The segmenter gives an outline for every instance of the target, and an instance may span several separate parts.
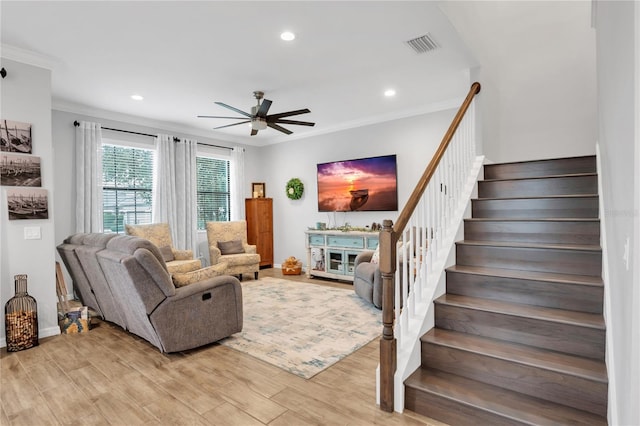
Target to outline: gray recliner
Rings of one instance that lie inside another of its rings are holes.
[[[120,325],[126,330],[143,338],[164,352],[176,352],[191,349],[220,340],[242,330],[243,324],[242,291],[239,279],[226,275],[207,277],[194,272],[198,278],[189,284],[177,287],[172,279],[160,250],[152,242],[139,237],[102,234],[84,234],[67,239],[59,248],[62,254],[71,255],[74,251],[79,260],[69,272],[75,280],[79,277],[86,278],[105,319]]]
[[[88,307],[101,317],[105,317],[101,309],[96,296],[93,291],[75,250],[75,249],[83,244],[84,239],[87,234],[83,233],[79,233],[71,236],[64,240],[65,241],[56,248],[62,260],[72,279],[73,289],[74,295],[78,297],[83,305]]]
[[[354,264],[354,280],[353,284],[355,293],[364,299],[370,302],[375,306],[380,309],[382,308],[382,276],[377,263],[371,263],[371,259],[375,251],[362,251],[356,258]]]
[[[86,234],[80,245],[74,249],[77,256],[101,308],[103,319],[114,323],[127,330],[126,320],[120,308],[112,288],[108,283],[103,271],[98,262],[96,254],[101,251],[105,250],[107,243],[118,234],[89,233],[91,234]]]

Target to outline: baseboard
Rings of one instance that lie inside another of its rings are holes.
[[[39,329],[38,332],[38,340],[42,339],[43,338],[54,336],[61,334],[59,326],[53,326],[55,327],[50,327],[43,329]],[[6,338],[2,338],[1,340],[0,338],[0,348],[3,348],[7,346],[6,343]]]

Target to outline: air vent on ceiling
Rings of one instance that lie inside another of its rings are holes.
[[[407,41],[406,43],[417,53],[424,53],[432,51],[438,48],[438,45],[428,32],[427,34]]]

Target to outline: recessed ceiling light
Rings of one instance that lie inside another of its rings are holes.
[[[138,101],[142,101],[144,98],[143,96],[137,94],[133,94],[132,96],[131,94],[131,99]]]
[[[385,89],[384,96],[387,97],[392,97],[396,95],[396,91],[393,89],[387,89],[386,91]]]
[[[289,31],[284,31],[286,32],[281,33],[280,38],[285,41],[291,41],[295,39],[295,35],[294,33]]]

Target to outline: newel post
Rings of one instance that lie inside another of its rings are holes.
[[[395,244],[397,240],[391,220],[383,220],[383,230],[379,233],[380,255],[380,262],[379,267],[381,272],[383,285],[382,304],[382,312],[383,330],[380,345],[380,406],[382,410],[389,412],[394,411],[394,378],[397,360],[396,347],[396,340],[394,336],[394,280],[396,261],[396,255]]]

